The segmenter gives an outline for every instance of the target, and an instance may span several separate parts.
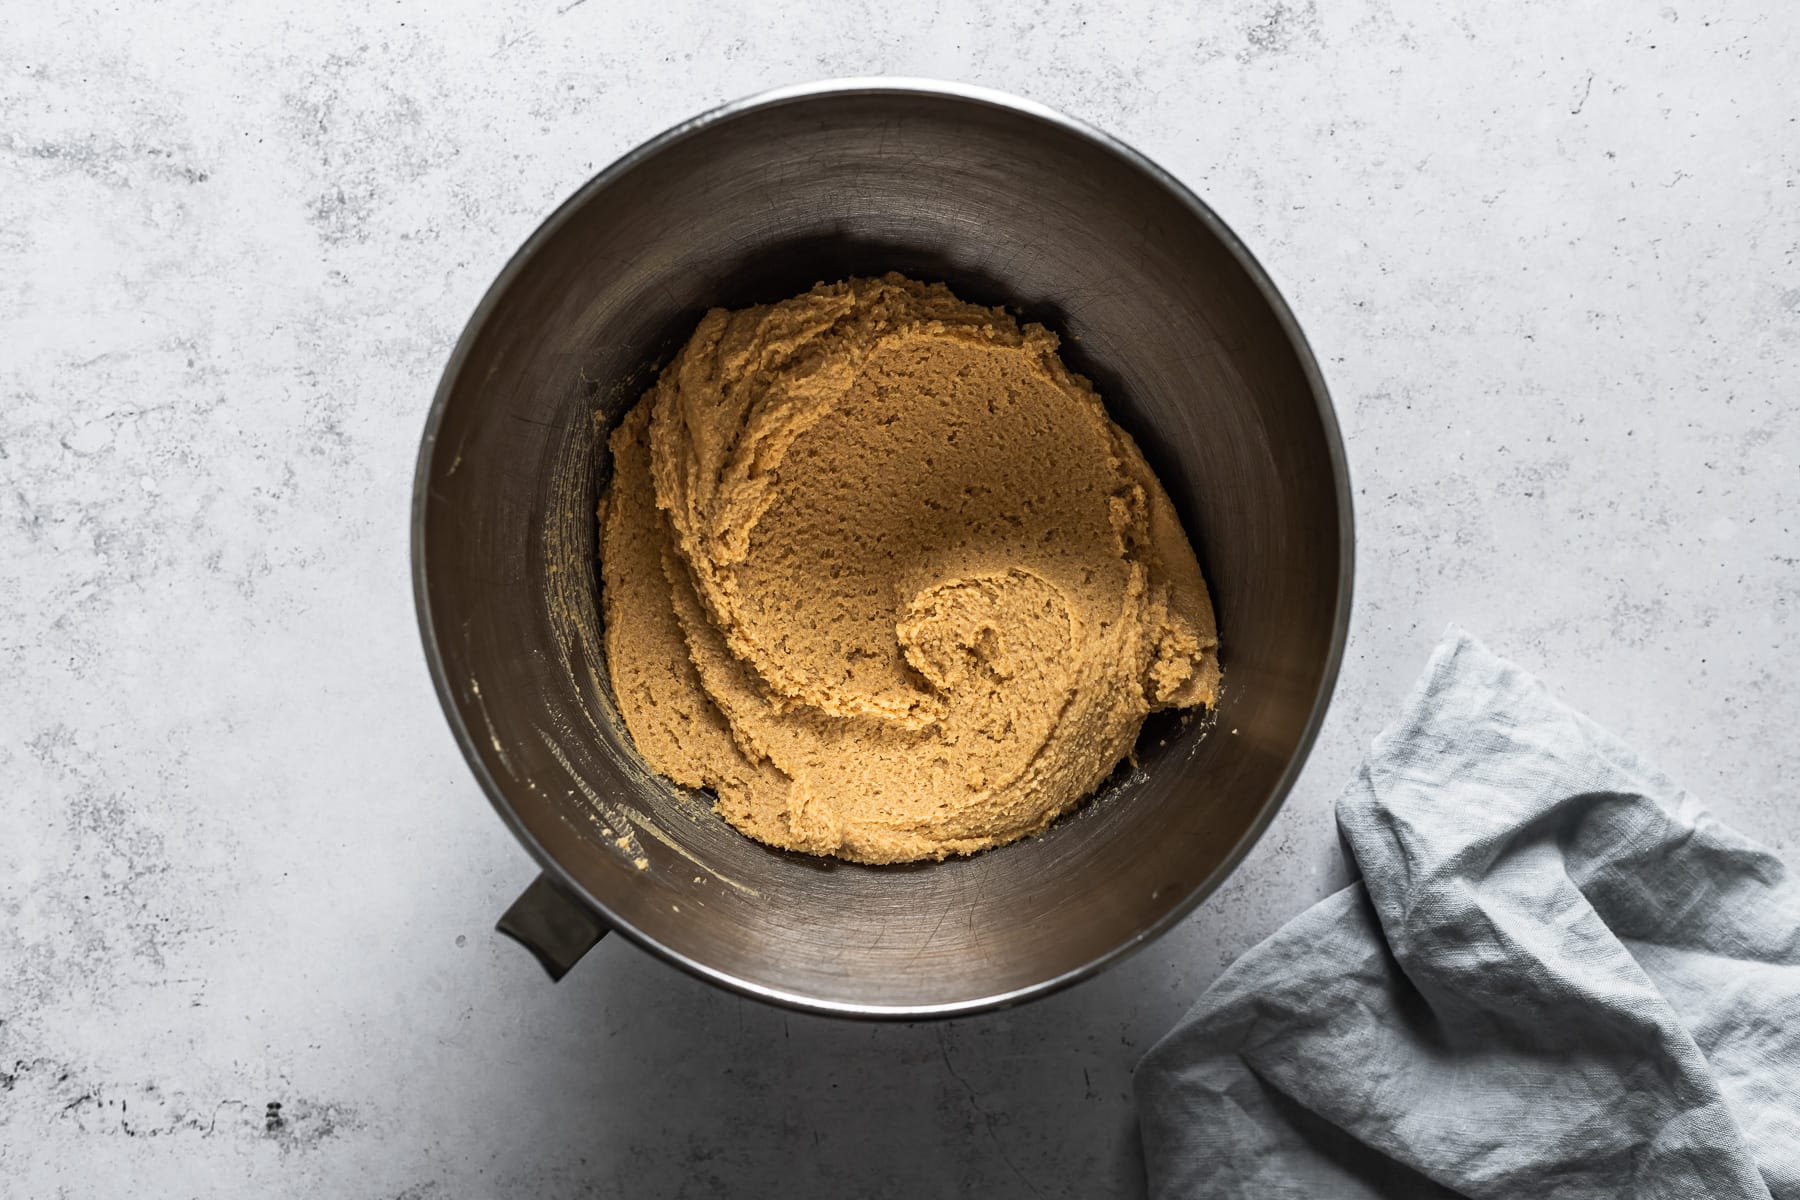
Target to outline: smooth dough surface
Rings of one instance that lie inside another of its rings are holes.
[[[745,834],[779,847],[879,864],[976,852],[1033,833],[1081,802],[1129,751],[1150,710],[1212,704],[1220,681],[1213,611],[1196,559],[1164,490],[1087,382],[1062,366],[1053,333],[958,299],[947,288],[892,276],[819,286],[789,301],[737,311],[713,310],[611,437],[614,473],[600,516],[607,667],[627,730],[648,764],[679,784],[713,789],[719,812]]]

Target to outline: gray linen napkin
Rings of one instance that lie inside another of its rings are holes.
[[[1702,812],[1671,781],[1598,726],[1552,699],[1539,681],[1454,628],[1438,648],[1399,721],[1382,734],[1336,807],[1341,834],[1363,880],[1317,905],[1240,958],[1141,1063],[1135,1082],[1152,1197],[1781,1197],[1800,1198],[1800,882],[1764,849]]]

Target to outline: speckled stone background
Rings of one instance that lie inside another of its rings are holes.
[[[1800,12],[1787,0],[1566,5],[1408,0],[1234,0],[1201,6],[984,2],[725,5],[709,0],[320,3],[14,6],[0,31],[0,1191],[10,1196],[1097,1196],[1142,1190],[1128,1075],[1137,1058],[1231,958],[1344,879],[1328,806],[1448,620],[1460,621],[1654,756],[1727,819],[1800,860],[1800,690],[1792,685],[1800,572],[1800,91]],[[556,988],[490,924],[534,872],[467,775],[434,700],[417,643],[408,578],[407,511],[415,445],[436,375],[477,296],[536,221],[594,170],[673,121],[767,85],[872,72],[936,76],[1000,86],[1063,108],[1131,140],[1203,193],[1271,268],[1310,334],[1338,398],[1358,501],[1359,593],[1345,672],[1318,749],[1286,809],[1231,883],[1170,936],[1098,980],[1022,1010],[951,1023],[867,1027],[794,1016],[713,991],[612,938]]]

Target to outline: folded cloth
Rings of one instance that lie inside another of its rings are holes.
[[[1341,834],[1363,878],[1297,918],[1235,963],[1140,1064],[1135,1082],[1152,1197],[1800,1197],[1800,881],[1767,851],[1698,809],[1672,782],[1599,727],[1552,699],[1538,680],[1454,628],[1438,648],[1399,721],[1381,735],[1336,807]]]

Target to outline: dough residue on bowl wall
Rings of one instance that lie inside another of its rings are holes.
[[[629,735],[650,766],[680,785],[713,790],[719,812],[745,834],[775,846],[879,864],[976,852],[1040,830],[1092,792],[1131,748],[1150,710],[1213,704],[1220,679],[1213,611],[1195,556],[1164,490],[1086,381],[1062,366],[1054,333],[956,298],[947,288],[892,276],[824,285],[779,304],[708,312],[691,339],[611,435],[614,475],[600,514],[607,667]]]

